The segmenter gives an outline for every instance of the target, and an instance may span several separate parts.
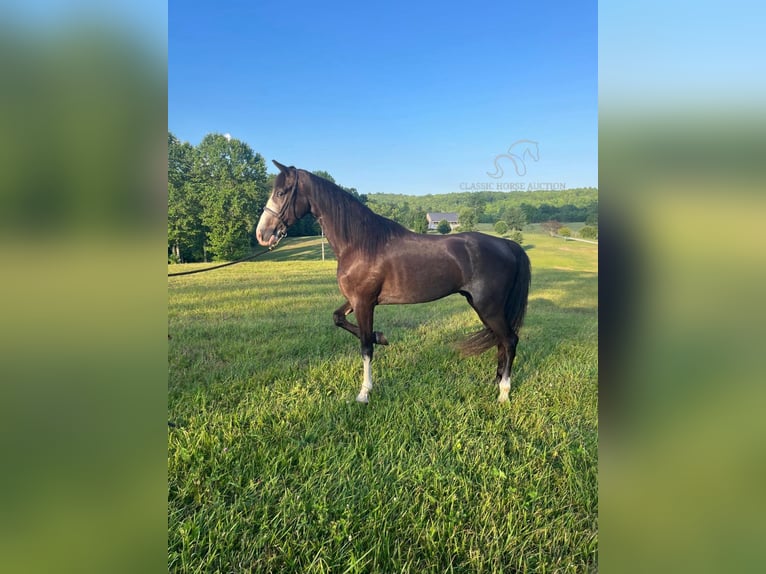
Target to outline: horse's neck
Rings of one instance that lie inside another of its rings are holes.
[[[347,234],[342,227],[343,221],[336,221],[332,207],[333,198],[327,194],[315,191],[313,195],[311,203],[312,207],[312,213],[319,222],[324,234],[331,246],[338,259],[349,246],[346,239]],[[346,221],[346,225],[351,224]]]

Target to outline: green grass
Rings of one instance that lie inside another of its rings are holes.
[[[213,272],[169,279],[169,419],[178,425],[168,432],[168,565],[172,572],[583,572],[597,569],[597,247],[525,232],[533,267],[533,286],[513,378],[510,404],[497,404],[493,353],[467,359],[460,358],[453,345],[480,324],[460,295],[424,305],[377,307],[375,328],[386,333],[391,345],[376,348],[373,370],[375,385],[367,406],[354,402],[363,375],[357,340],[332,324],[332,311],[343,301],[335,282],[335,261],[320,262],[317,239],[290,239],[264,258]]]

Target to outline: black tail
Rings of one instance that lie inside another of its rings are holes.
[[[515,243],[514,253],[516,257],[517,273],[516,278],[506,300],[505,307],[505,316],[513,332],[517,335],[522,327],[527,307],[529,289],[531,281],[531,264],[526,252]],[[485,328],[469,336],[459,347],[462,354],[467,356],[480,354],[498,345],[499,341],[493,332]]]
[[[527,254],[519,245],[515,250],[517,262],[517,276],[505,305],[505,313],[509,323],[514,333],[518,335],[523,323],[527,308],[529,289],[531,282],[531,264]]]

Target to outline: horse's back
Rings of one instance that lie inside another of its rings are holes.
[[[445,236],[434,236],[414,233],[390,243],[374,269],[382,279],[378,303],[383,304],[416,303],[436,300],[453,293],[469,291],[478,283],[484,282],[500,273],[512,271],[515,261],[514,246],[520,249],[518,245],[505,239],[474,232],[466,232]]]

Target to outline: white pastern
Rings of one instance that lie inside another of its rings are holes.
[[[510,382],[510,378],[507,376],[503,376],[499,383],[499,391],[498,402],[503,403],[509,401]]]
[[[356,400],[362,403],[369,403],[369,392],[372,388],[371,363],[371,358],[363,355],[364,375],[362,386]]]

